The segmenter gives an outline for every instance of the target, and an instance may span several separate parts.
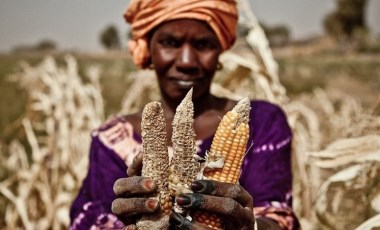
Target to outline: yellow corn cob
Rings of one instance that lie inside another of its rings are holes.
[[[246,152],[246,148],[249,135],[249,125],[248,125],[250,110],[250,103],[248,98],[244,98],[230,111],[224,116],[216,131],[206,163],[206,167],[203,175],[208,179],[224,182],[233,183],[238,183],[243,159]],[[221,229],[221,220],[215,215],[211,215],[207,213],[200,212],[196,212],[192,215],[197,222],[203,223],[214,229]],[[217,168],[219,163],[223,164],[222,168]]]
[[[193,90],[191,89],[177,108],[172,124],[173,130],[172,136],[173,150],[173,157],[170,164],[169,186],[171,190],[171,195],[175,196],[181,193],[187,193],[191,192],[190,187],[191,184],[195,179],[200,170],[200,163],[196,160],[195,133],[193,125],[194,121],[194,107],[192,101],[192,94]],[[175,212],[182,212],[181,208],[175,204]]]
[[[157,193],[154,198],[160,201],[161,208],[158,214],[143,216],[137,223],[137,227],[142,230],[163,229],[168,229],[169,225],[169,217],[172,207],[167,178],[168,178],[169,156],[168,156],[166,127],[164,114],[160,103],[156,102],[151,102],[144,107],[141,126],[142,131],[143,157],[143,161],[142,176],[146,177],[153,178],[157,184]]]

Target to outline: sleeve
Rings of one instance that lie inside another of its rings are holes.
[[[247,154],[243,162],[242,173],[240,179],[240,183],[253,197],[256,217],[265,217],[270,218],[278,222],[283,229],[299,229],[298,221],[292,210],[292,183],[291,160],[291,151],[292,133],[287,121],[285,113],[277,105],[262,101],[256,101],[251,103],[252,108],[250,119],[250,135]]]
[[[111,206],[112,202],[116,197],[113,192],[113,185],[116,180],[123,177],[127,177],[126,172],[127,167],[123,160],[113,151],[109,149],[100,142],[98,137],[96,135],[92,140],[90,152],[90,161],[88,173],[82,184],[80,191],[71,208],[70,213],[71,223],[70,228],[71,230],[84,229],[105,229],[103,228],[121,229],[124,225],[111,211]]]

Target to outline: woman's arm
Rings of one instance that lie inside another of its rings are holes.
[[[253,144],[246,156],[243,164],[243,168],[239,183],[254,197],[254,210],[256,218],[265,218],[271,220],[276,223],[283,229],[299,229],[298,221],[292,209],[292,175],[291,158],[292,132],[287,120],[286,114],[276,105],[263,101],[255,101],[251,103],[252,109],[250,123],[251,133],[250,140]]]
[[[111,213],[111,206],[112,200],[116,197],[113,192],[112,188],[115,181],[119,178],[126,177],[126,166],[123,160],[114,152],[104,146],[99,140],[96,135],[92,140],[90,152],[90,158],[88,174],[84,180],[81,188],[72,206],[70,211],[71,225],[70,229],[88,229],[94,226],[98,227],[103,226],[122,226],[122,222],[116,218],[117,217]]]

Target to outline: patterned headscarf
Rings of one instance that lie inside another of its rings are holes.
[[[132,0],[124,15],[125,19],[131,24],[133,40],[130,40],[128,47],[132,55],[136,65],[142,68],[146,68],[149,63],[149,54],[147,37],[149,32],[158,25],[164,22],[176,19],[182,19],[186,18],[206,21],[216,34],[223,49],[224,50],[229,49],[233,44],[236,38],[236,34],[238,14],[235,0]]]

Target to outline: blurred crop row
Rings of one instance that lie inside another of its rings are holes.
[[[262,30],[257,25],[247,32],[247,37],[237,42],[235,48],[221,57],[224,67],[218,74],[212,87],[213,93],[237,99],[243,96],[265,99],[281,105],[286,112],[295,137],[293,145],[294,206],[304,229],[371,229],[380,224],[380,121],[380,53],[343,52],[330,39],[320,39],[307,44],[298,44],[274,49],[272,54]],[[0,229],[67,229],[69,222],[68,211],[87,171],[90,136],[90,132],[115,113],[132,113],[142,108],[147,102],[159,99],[153,73],[149,71],[137,71],[127,54],[115,51],[103,54],[57,53],[43,54],[37,53],[0,55],[0,62]]]

